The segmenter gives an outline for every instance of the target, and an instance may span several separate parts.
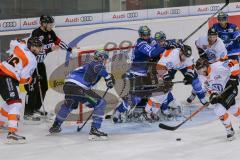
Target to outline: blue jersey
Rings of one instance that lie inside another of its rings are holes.
[[[228,52],[228,54],[229,56],[237,54],[240,52],[240,46],[239,42],[235,41],[236,39],[236,35],[238,31],[237,32],[238,28],[237,25],[231,23],[227,23],[227,24],[226,28],[222,28],[220,24],[218,23],[217,23],[213,25],[213,29],[214,28],[218,31],[218,35],[223,41],[225,45]]]
[[[87,63],[80,67],[74,70],[66,77],[65,82],[72,82],[84,88],[89,89],[93,86],[103,77],[105,78],[109,76],[108,72],[107,72],[105,67],[103,63],[99,61],[89,61],[91,62]]]
[[[226,28],[222,28],[220,24],[219,23],[215,23],[213,26],[214,30],[215,28],[218,33],[218,35],[224,42],[225,43],[229,43],[229,42],[232,38],[232,33],[238,30],[236,29],[238,28],[237,25],[231,23],[227,23],[227,24]]]
[[[160,47],[160,46],[156,41],[155,39],[151,38],[147,41],[140,38],[139,38],[136,43],[135,47],[132,54],[132,64],[130,70],[131,73],[138,75],[146,75],[147,73],[148,67],[148,63],[150,58],[159,57],[160,55],[160,53],[164,52],[165,49]]]

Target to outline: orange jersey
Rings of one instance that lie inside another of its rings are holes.
[[[8,60],[4,61],[0,63],[0,70],[6,74],[7,75],[19,81],[19,83],[26,84],[24,83],[29,83],[31,80],[31,76],[35,69],[36,69],[37,65],[36,57],[34,55],[27,47],[26,44],[20,43],[18,41],[14,40],[12,40],[10,44],[10,47],[12,52]]]

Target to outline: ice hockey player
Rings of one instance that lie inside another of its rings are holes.
[[[218,34],[218,35],[223,41],[227,49],[228,53],[228,58],[233,59],[239,60],[239,56],[240,46],[239,41],[240,43],[240,36],[239,29],[236,24],[230,23],[228,21],[228,14],[224,13],[225,12],[220,12],[217,17],[218,21],[218,23],[215,23],[213,26],[213,28],[217,30]]]
[[[54,20],[52,16],[46,15],[42,15],[40,18],[40,27],[34,30],[33,31],[31,36],[34,37],[38,37],[42,41],[44,50],[37,56],[37,60],[38,64],[36,69],[33,74],[33,80],[31,84],[24,85],[27,92],[26,100],[25,101],[24,122],[27,124],[33,123],[36,124],[40,122],[41,122],[41,116],[45,115],[46,114],[47,116],[47,113],[43,113],[40,109],[42,105],[41,99],[39,98],[40,96],[38,81],[40,81],[43,100],[44,100],[46,93],[48,89],[48,82],[47,78],[46,67],[44,63],[45,57],[46,59],[47,54],[60,48],[69,52],[73,49],[66,44],[57,36],[53,30],[54,22]]]
[[[120,122],[122,121],[121,116],[129,110],[131,105],[133,107],[138,105],[144,97],[145,99],[146,97],[151,95],[144,94],[144,89],[145,91],[144,85],[152,85],[152,76],[148,76],[148,72],[149,62],[150,59],[155,57],[159,57],[160,55],[165,49],[160,47],[160,46],[156,41],[155,39],[151,37],[151,30],[146,26],[141,26],[138,31],[139,35],[139,38],[138,38],[134,49],[132,55],[132,62],[131,66],[129,70],[125,75],[124,79],[128,79],[130,82],[130,91],[132,91],[137,88],[142,89],[142,93],[131,93],[126,97],[123,100],[123,101],[116,109],[113,116],[113,120],[115,123]],[[128,98],[129,100],[131,96],[131,104],[128,104]]]
[[[177,71],[180,70],[184,77],[184,81],[185,85],[191,84],[193,88],[194,91],[202,104],[206,104],[207,102],[205,98],[205,93],[202,87],[197,74],[194,70],[193,66],[194,62],[194,60],[192,56],[192,51],[191,47],[187,45],[183,45],[181,48],[177,48],[172,50],[166,50],[161,58],[158,63],[158,68],[162,68],[166,67],[167,68],[167,72],[163,75],[163,80],[166,81],[172,81],[174,78]]]
[[[23,84],[30,83],[32,79],[31,76],[33,72],[37,66],[36,56],[39,54],[42,49],[42,42],[36,37],[32,37],[28,39],[27,44],[18,42],[17,40],[12,40],[10,43],[10,47],[12,51],[11,55],[7,60],[0,63],[0,81],[1,85],[0,94],[2,98],[5,102],[2,106],[0,117],[1,117],[0,122],[1,125],[4,125],[4,123],[8,122],[8,128],[7,143],[25,143],[26,138],[17,134],[16,134],[18,126],[18,122],[20,117],[20,110],[22,107],[22,102],[19,96],[19,84]]]
[[[234,130],[233,130],[230,118],[228,111],[229,111],[236,117],[240,120],[240,109],[236,103],[235,98],[237,96],[238,92],[238,76],[240,73],[238,60],[227,60],[223,62],[219,61],[212,64],[209,64],[207,60],[201,58],[197,60],[196,65],[196,69],[198,73],[207,77],[207,81],[205,82],[206,86],[206,88],[210,94],[210,96],[209,100],[212,105],[214,105],[214,111],[215,113],[219,118],[225,127],[227,132],[227,139],[229,140],[233,140],[234,138]]]
[[[220,60],[224,60],[227,59],[227,51],[225,46],[222,40],[218,37],[218,33],[216,29],[212,28],[211,27],[208,31],[208,36],[204,36],[195,41],[195,44],[198,50],[199,56],[208,60],[209,63],[213,63]],[[195,99],[196,95],[196,94],[193,89],[191,95],[187,98],[187,102],[190,103]],[[204,81],[205,78],[203,76],[199,75],[199,78],[201,82]]]
[[[97,83],[103,76],[107,84],[105,85],[109,88],[113,88],[114,82],[113,77],[106,71],[105,66],[106,61],[108,58],[108,54],[104,51],[96,51],[94,54],[94,60],[93,60],[74,70],[66,77],[65,82],[63,89],[65,96],[65,100],[56,116],[55,120],[52,126],[49,130],[50,133],[57,133],[61,132],[61,126],[64,121],[72,110],[77,109],[79,103],[85,104],[86,106],[94,109],[93,116],[93,120],[91,128],[89,135],[89,139],[92,140],[107,139],[108,135],[106,133],[99,131],[103,120],[105,105],[106,107],[106,102],[103,98],[90,89]]]

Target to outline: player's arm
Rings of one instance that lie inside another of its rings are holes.
[[[145,42],[141,42],[137,47],[138,47],[137,49],[142,53],[150,57],[159,57],[161,53],[162,53],[166,50],[165,49],[160,47],[161,46],[157,44],[153,46],[150,45]]]
[[[55,45],[60,47],[60,48],[69,52],[72,52],[72,48],[67,45],[67,44],[58,37],[54,31],[52,31],[52,34],[54,42]]]
[[[111,87],[112,89],[115,83],[115,80],[112,74],[109,74],[106,69],[104,65],[97,65],[95,68],[96,72],[98,72],[100,76],[104,78],[106,83],[106,86],[111,89]]]
[[[20,77],[20,82],[18,83],[23,84],[28,84],[32,82],[32,77],[31,77],[33,73],[37,66],[37,62],[35,61],[30,61],[27,66],[24,67],[21,72]]]
[[[201,42],[200,37],[199,39],[195,41],[195,44],[197,48],[199,56],[202,58],[207,59],[207,55],[204,49],[202,48],[200,42],[201,44],[200,40]]]

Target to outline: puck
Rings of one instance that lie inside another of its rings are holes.
[[[176,138],[176,141],[181,141],[181,138]]]

